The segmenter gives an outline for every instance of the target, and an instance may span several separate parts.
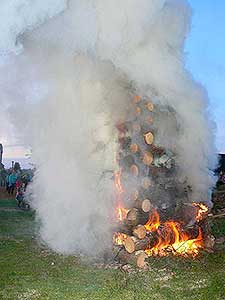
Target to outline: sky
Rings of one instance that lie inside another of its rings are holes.
[[[217,127],[217,147],[219,152],[225,153],[225,36],[224,32],[225,24],[225,0],[189,0],[193,10],[192,25],[190,34],[186,42],[187,62],[187,67],[191,72],[194,78],[206,87],[210,101],[210,111],[214,120],[216,121]]]
[[[193,13],[191,30],[186,42],[185,50],[186,54],[186,66],[196,80],[206,87],[210,101],[210,112],[217,125],[217,138],[216,140],[218,151],[225,154],[225,36],[224,32],[225,24],[225,0],[189,0]],[[5,144],[5,157],[9,160],[12,158],[25,157],[27,150],[21,145],[13,145],[14,137],[7,137],[1,141]]]

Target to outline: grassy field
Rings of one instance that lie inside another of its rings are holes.
[[[100,268],[94,265],[86,264],[79,257],[58,255],[40,245],[37,236],[37,226],[34,220],[34,213],[17,210],[15,201],[11,200],[0,200],[0,299],[22,299],[42,299],[61,300],[65,299],[78,300],[110,299],[115,300],[142,300],[153,299],[162,300],[166,299],[189,300],[219,300],[225,299],[225,253],[223,247],[215,253],[211,254],[206,253],[197,259],[163,258],[149,259],[150,269],[146,271],[137,271],[129,273],[119,270]],[[215,234],[219,236],[225,233],[224,221],[219,220],[214,226]]]

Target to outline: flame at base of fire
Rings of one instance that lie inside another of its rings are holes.
[[[116,245],[124,245],[124,243],[127,237],[127,235],[122,233],[117,232],[115,233],[114,234],[113,239],[113,243]]]
[[[188,234],[183,232],[179,223],[171,221],[164,223],[163,230],[157,230],[158,239],[156,245],[149,249],[144,250],[148,256],[167,256],[171,254],[178,256],[190,256],[194,257],[198,255],[200,250],[203,246],[203,242],[202,233],[201,229],[199,228],[198,236],[195,238],[191,238]]]
[[[145,249],[146,254],[149,256],[167,256],[171,254],[178,256],[190,256],[194,257],[198,255],[200,250],[203,246],[204,243],[202,233],[200,226],[198,228],[198,234],[196,238],[193,238],[192,234],[188,234],[187,232],[183,231],[182,224],[172,220],[167,222],[161,223],[159,214],[156,209],[152,208],[151,214],[149,215],[149,219],[145,226],[147,232],[156,233],[156,243],[153,247]],[[124,191],[121,182],[121,170],[114,173],[116,190],[118,194],[116,212],[116,219],[122,222],[127,216],[128,210],[123,207],[122,202],[122,195]],[[208,207],[202,203],[191,203],[197,209],[195,218],[197,223],[201,221],[208,212]],[[122,233],[116,232],[113,237],[113,243],[116,245],[124,245],[127,235]]]
[[[194,257],[199,254],[199,250],[203,247],[203,242],[202,231],[200,227],[198,229],[198,235],[195,239],[187,233],[183,231],[180,223],[173,221],[168,221],[162,224],[161,223],[159,214],[154,208],[149,218],[148,222],[144,225],[148,232],[155,232],[157,235],[157,242],[155,246],[151,248],[144,250],[148,256],[166,256],[170,254],[184,256],[192,256]],[[192,205],[198,208],[196,217],[196,221],[198,222],[203,219],[203,216],[208,213],[208,207],[201,203],[193,203]]]

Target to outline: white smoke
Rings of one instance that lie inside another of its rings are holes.
[[[8,55],[1,57],[2,66],[0,75],[1,85],[1,101],[7,104],[11,117],[17,129],[17,135],[33,148],[33,159],[38,167],[33,186],[34,200],[33,204],[41,221],[41,234],[43,239],[57,251],[69,253],[79,251],[90,254],[97,253],[107,246],[108,223],[106,218],[113,194],[112,172],[115,168],[116,140],[115,123],[125,116],[133,88],[141,95],[149,96],[154,103],[172,107],[176,113],[176,121],[180,132],[172,142],[172,137],[164,133],[173,130],[174,123],[159,121],[162,133],[159,143],[163,146],[170,146],[177,154],[177,162],[180,167],[180,177],[186,177],[193,190],[192,200],[209,201],[209,192],[215,182],[211,171],[215,165],[215,154],[213,128],[207,112],[207,95],[204,89],[193,81],[189,73],[185,70],[184,43],[189,28],[190,8],[184,0],[97,0],[69,1],[66,9],[66,1],[22,1],[2,1],[0,7],[1,17],[0,26],[3,30],[0,47],[2,53]],[[10,52],[21,52],[18,56],[9,55]],[[11,17],[6,20],[5,10]]]

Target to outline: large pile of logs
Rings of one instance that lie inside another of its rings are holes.
[[[157,130],[154,126],[154,120],[157,116],[155,112],[157,108],[149,99],[143,99],[139,96],[135,96],[133,104],[133,115],[129,116],[128,120],[117,124],[119,138],[118,139],[120,147],[117,157],[122,176],[126,180],[120,179],[124,185],[126,190],[126,181],[129,182],[127,189],[130,193],[131,182],[135,184],[131,187],[135,189],[129,195],[129,209],[125,218],[112,229],[117,235],[121,234],[120,241],[115,244],[120,246],[119,251],[116,257],[119,262],[126,263],[132,263],[139,267],[143,267],[146,265],[145,260],[147,257],[145,250],[153,248],[158,242],[160,233],[162,240],[165,235],[172,241],[174,237],[168,233],[168,226],[161,227],[157,230],[147,230],[146,223],[152,220],[149,217],[154,213],[154,201],[158,202],[162,199],[151,197],[155,194],[158,195],[157,185],[163,191],[165,200],[165,195],[170,195],[171,193],[178,194],[178,187],[174,187],[174,180],[176,172],[173,159],[174,155],[170,149],[164,149],[156,143]],[[187,214],[187,222],[193,226],[186,229],[193,238],[198,236],[199,231],[196,229],[195,224],[191,224],[189,216]],[[182,183],[181,193],[186,200],[187,197],[186,186]],[[162,202],[162,210],[167,206]]]

